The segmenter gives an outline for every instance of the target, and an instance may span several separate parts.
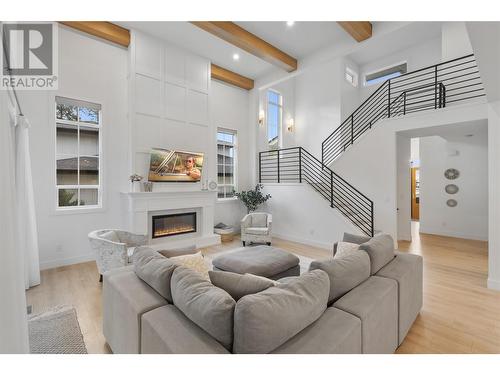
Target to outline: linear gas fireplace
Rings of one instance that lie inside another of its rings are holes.
[[[177,235],[195,232],[197,231],[196,218],[196,212],[191,212],[187,213],[180,213],[152,216],[152,239],[157,238]]]

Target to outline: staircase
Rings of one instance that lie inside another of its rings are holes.
[[[381,119],[401,116],[416,112],[432,110],[443,108],[449,105],[471,100],[485,95],[477,66],[473,54],[414,71],[386,81],[368,98],[322,142],[322,161],[325,165],[329,165],[359,139],[363,134],[369,130]]]
[[[374,234],[373,207],[373,202],[358,190],[329,168],[324,165],[315,157],[302,147],[290,148],[259,152],[259,182],[263,183],[306,182],[324,198],[328,201],[331,207],[337,209],[364,233],[370,236]]]
[[[329,202],[330,206],[338,210],[365,234],[370,236],[374,236],[374,219],[373,202],[357,189],[329,168],[331,164],[381,119],[402,116],[416,112],[440,109],[447,106],[472,100],[485,96],[478,69],[473,54],[414,71],[386,81],[379,87],[345,120],[322,143],[321,161],[301,147],[259,152],[259,183],[304,182],[308,184]]]

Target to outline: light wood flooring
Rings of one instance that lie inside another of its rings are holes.
[[[486,288],[487,270],[487,242],[467,240],[431,235],[418,234],[415,227],[412,242],[399,242],[400,250],[423,255],[424,261],[424,306],[419,316],[402,345],[398,348],[397,353],[500,353],[500,293]],[[34,313],[45,311],[51,307],[63,304],[72,305],[76,308],[80,324],[89,353],[110,353],[109,349],[102,334],[101,295],[102,290],[94,261],[42,271],[41,285],[27,291],[27,303],[33,305]],[[292,242],[276,239],[273,245],[303,256],[315,259],[327,258],[329,254],[324,250]],[[205,254],[212,254],[241,246],[236,238],[233,242],[202,249]]]

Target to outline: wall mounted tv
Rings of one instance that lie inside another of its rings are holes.
[[[203,153],[198,153],[155,148],[151,150],[150,159],[150,167],[148,177],[149,182],[199,182],[201,179],[203,164]]]

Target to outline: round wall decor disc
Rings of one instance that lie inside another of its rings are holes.
[[[456,194],[459,190],[458,186],[454,184],[449,184],[445,186],[445,189],[446,193],[451,194]]]

